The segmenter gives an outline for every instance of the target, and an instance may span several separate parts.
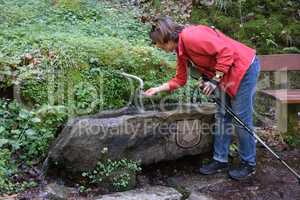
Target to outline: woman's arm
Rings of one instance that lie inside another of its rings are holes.
[[[185,85],[187,81],[187,62],[188,60],[186,56],[184,55],[179,56],[177,52],[177,62],[176,73],[175,77],[170,80],[167,82],[169,86],[170,91],[172,91],[176,89]]]
[[[160,92],[167,91],[172,91],[176,89],[185,85],[187,81],[187,58],[184,56],[178,56],[178,53],[177,56],[177,64],[176,73],[175,77],[168,81],[168,82],[161,85],[160,86],[151,88],[147,90],[144,94],[147,96],[152,96]]]

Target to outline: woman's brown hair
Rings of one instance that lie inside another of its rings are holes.
[[[184,28],[184,26],[180,25],[175,22],[169,17],[158,17],[154,19],[151,31],[150,31],[149,35],[151,39],[154,44],[159,43],[163,44],[164,43],[168,43],[166,42],[171,41],[178,42],[179,34]]]

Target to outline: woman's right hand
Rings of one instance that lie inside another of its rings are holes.
[[[147,96],[152,96],[160,92],[169,91],[170,89],[169,84],[167,83],[165,83],[157,87],[153,87],[144,92],[144,95]]]
[[[152,88],[151,88],[145,91],[144,94],[146,96],[152,96],[160,92],[159,88],[158,87],[154,87]]]

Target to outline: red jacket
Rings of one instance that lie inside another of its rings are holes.
[[[187,80],[187,62],[189,59],[196,65],[199,72],[205,75],[209,78],[212,78],[217,70],[225,73],[220,83],[220,88],[233,97],[234,97],[238,90],[241,81],[252,61],[255,55],[255,50],[250,48],[243,44],[230,38],[219,31],[203,25],[198,26],[190,26],[185,28],[179,35],[178,46],[176,50],[177,54],[177,63],[176,76],[168,82],[171,91],[172,91],[184,85]]]

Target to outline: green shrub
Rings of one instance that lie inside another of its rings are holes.
[[[54,2],[55,6],[57,6],[61,7],[75,11],[78,11],[80,9],[81,5],[83,2],[80,0],[51,0]]]
[[[23,103],[36,109],[45,104],[66,106],[69,114],[73,116],[94,113],[104,109],[117,108],[126,105],[131,92],[128,88],[128,80],[112,71],[116,70],[123,71],[140,76],[151,85],[158,82],[160,77],[171,76],[167,73],[156,74],[168,63],[157,49],[149,47],[148,28],[136,19],[136,13],[128,8],[123,8],[115,4],[109,4],[105,2],[87,1],[81,5],[80,9],[76,11],[67,6],[58,6],[75,2],[67,1],[57,1],[56,7],[43,1],[37,8],[44,7],[40,9],[45,15],[31,15],[19,26],[17,22],[8,20],[9,28],[3,28],[0,34],[0,52],[5,52],[4,57],[10,59],[14,58],[18,61],[16,68],[7,70],[11,73],[16,72],[17,76],[16,84],[20,84],[20,91]],[[19,7],[10,11],[26,13],[31,12],[36,13],[35,9],[28,5],[34,0],[30,0],[23,5],[14,0]],[[32,55],[40,64],[25,63],[21,62],[25,53]],[[12,4],[6,0],[3,5],[3,11],[0,15],[6,16],[6,7]],[[54,59],[49,59],[49,53],[55,55]],[[95,68],[102,71],[95,74]],[[21,10],[26,4],[28,9]],[[76,113],[79,108],[82,112]]]
[[[3,143],[5,143],[4,139],[1,139],[0,142],[0,194],[7,193],[8,193],[14,190],[14,187],[10,179],[10,176],[14,173],[16,166],[14,166],[11,162],[11,152],[7,149],[2,148],[1,145]]]
[[[128,187],[135,187],[135,183],[136,173],[142,170],[139,163],[130,160],[124,159],[113,161],[108,159],[107,161],[102,162],[98,162],[98,163],[95,169],[89,172],[84,172],[83,171],[82,176],[87,178],[89,184],[99,185],[102,186],[106,187],[111,190],[116,191],[120,191],[128,189]]]
[[[14,193],[21,192],[29,188],[36,187],[37,183],[36,182],[31,180],[27,181],[15,180],[15,178],[13,178],[18,176],[18,172],[16,164],[12,159],[12,152],[8,149],[7,148],[3,148],[4,143],[5,145],[4,139],[1,139],[0,142],[0,196],[4,194],[10,194]]]
[[[62,108],[58,107],[43,107],[38,110],[29,111],[25,109],[15,101],[11,102],[1,99],[0,100],[0,176],[0,195],[20,192],[37,185],[36,181],[30,180],[25,180],[23,177],[26,172],[19,170],[16,166],[20,164],[25,165],[32,166],[32,163],[37,163],[43,160],[46,156],[49,144],[54,138],[58,128],[65,120],[66,114]],[[19,177],[16,180],[12,177]]]
[[[0,99],[0,122],[1,120],[0,130],[1,144],[2,147],[6,147],[11,149],[12,153],[16,153],[19,152],[19,159],[26,161],[29,163],[34,160],[44,159],[47,152],[49,143],[54,137],[56,133],[57,127],[65,121],[65,114],[63,110],[59,109],[54,109],[54,107],[42,108],[37,111],[28,111],[20,106],[16,101],[12,102],[8,102]]]
[[[197,23],[215,26],[228,35],[244,43],[253,48],[257,49],[258,54],[265,54],[284,53],[290,50],[285,48],[294,47],[299,48],[300,41],[299,38],[299,22],[298,11],[300,7],[299,1],[270,0],[264,1],[255,0],[251,1],[240,0],[238,1],[229,1],[227,5],[222,7],[228,7],[228,9],[217,9],[221,5],[225,5],[223,1],[216,1],[216,5],[207,7],[204,6],[194,7],[191,19],[193,23]]]

